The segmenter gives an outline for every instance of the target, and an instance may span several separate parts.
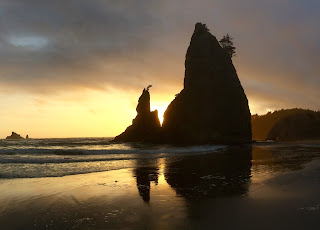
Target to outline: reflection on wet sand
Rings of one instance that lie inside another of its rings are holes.
[[[196,156],[192,156],[173,162],[166,162],[165,167],[165,177],[168,184],[176,191],[177,195],[193,200],[202,199],[209,197],[221,196],[242,195],[246,193],[248,189],[248,183],[250,182],[251,166],[251,159],[252,151],[251,146],[244,146],[242,147],[231,147],[223,151],[205,155],[201,157]]]
[[[4,179],[0,180],[0,225],[2,229],[132,229],[235,229],[235,226],[242,226],[242,229],[274,229],[282,224],[284,230],[288,226],[292,229],[318,229],[312,228],[319,219],[317,215],[320,199],[317,192],[320,188],[319,163],[316,159],[320,157],[320,146],[309,146],[293,144],[271,144],[265,143],[261,144],[228,147],[216,152],[201,154],[168,156],[161,158],[149,158],[144,155],[139,158],[129,162],[135,168],[62,177],[40,178]],[[306,217],[311,228],[305,228]],[[307,164],[312,161],[313,165]]]
[[[151,159],[140,159],[136,161],[136,163],[137,167],[133,170],[134,176],[135,177],[136,177],[137,186],[139,193],[139,194],[142,198],[144,202],[149,203],[150,199],[150,186],[151,186],[150,182],[154,182],[157,186],[158,182],[159,170],[159,166],[157,160]],[[140,166],[143,165],[148,165],[144,167]]]
[[[303,169],[304,165],[319,156],[320,147],[305,147],[293,144],[292,146],[288,144],[282,145],[281,144],[264,144],[237,146],[228,147],[217,152],[207,154],[178,157],[169,157],[162,159],[142,159],[136,160],[136,167],[132,170],[136,181],[138,191],[144,202],[149,203],[151,198],[151,181],[157,186],[159,177],[163,173],[166,183],[175,191],[177,195],[188,200],[197,200],[206,199],[210,197],[243,196],[247,194],[251,181],[261,181],[282,173]]]
[[[177,159],[165,158],[162,167],[164,168],[163,172],[165,180],[176,193],[179,196],[192,200],[203,199],[207,197],[219,196],[242,195],[246,193],[248,189],[248,183],[250,183],[252,146],[243,146],[239,147],[231,147],[219,152],[209,154],[188,156],[176,158]],[[149,203],[150,197],[151,182],[158,185],[159,169],[160,167],[159,160],[149,159],[141,159],[136,161],[136,167],[133,171],[133,174],[136,179],[138,191],[144,202]]]
[[[307,163],[319,157],[320,149],[320,145],[316,145],[306,146],[305,144],[289,143],[261,143],[252,146],[252,175],[251,179],[255,181],[259,181],[264,180],[279,174],[303,169]]]

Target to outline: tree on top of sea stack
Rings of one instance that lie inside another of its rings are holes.
[[[219,42],[224,50],[229,54],[230,58],[234,57],[235,55],[235,49],[236,49],[233,44],[233,38],[228,34],[224,36],[223,37]]]

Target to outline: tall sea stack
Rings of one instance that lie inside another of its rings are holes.
[[[161,129],[161,125],[158,116],[158,110],[150,111],[150,99],[149,86],[145,89],[144,89],[139,99],[137,107],[136,106],[137,115],[135,119],[133,119],[132,125],[127,128],[124,132],[116,137],[113,141],[118,142],[118,141],[125,142],[158,142]]]
[[[192,144],[215,143],[224,143],[233,144],[251,142],[251,116],[247,98],[239,80],[231,59],[227,52],[221,47],[215,36],[210,33],[205,24],[197,23],[188,49],[186,54],[185,69],[184,88],[171,103],[164,114],[164,119],[162,129],[165,142],[171,143]]]

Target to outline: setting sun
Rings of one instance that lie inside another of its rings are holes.
[[[157,110],[158,110],[158,116],[161,124],[163,123],[163,119],[164,113],[166,110],[170,102],[170,101],[168,102],[151,102],[151,109],[152,111]]]

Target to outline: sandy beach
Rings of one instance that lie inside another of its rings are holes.
[[[135,160],[134,167],[102,172],[56,177],[0,179],[0,223],[3,229],[162,229],[299,229],[318,229],[320,213],[320,155],[319,146],[303,144],[258,144],[251,146],[243,146],[229,147],[221,151],[198,155]]]

